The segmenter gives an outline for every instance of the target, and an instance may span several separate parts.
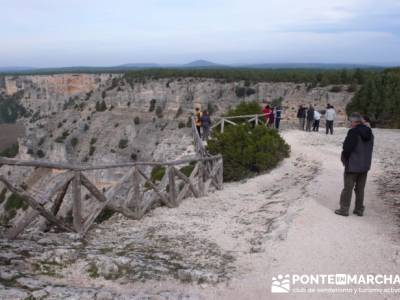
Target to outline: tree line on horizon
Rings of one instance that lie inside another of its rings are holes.
[[[240,81],[244,81],[249,84],[261,82],[283,82],[306,83],[312,87],[332,85],[345,84],[349,85],[354,84],[363,84],[368,77],[373,74],[378,73],[381,69],[345,69],[339,70],[323,69],[256,69],[238,68],[186,69],[176,69],[156,68],[154,69],[144,69],[125,72],[125,79],[129,82],[142,82],[148,79],[175,78],[212,78],[229,82]]]

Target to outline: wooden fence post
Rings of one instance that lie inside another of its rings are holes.
[[[78,233],[81,231],[82,227],[82,221],[81,190],[81,175],[80,171],[75,171],[75,175],[73,181],[73,224],[74,228]]]
[[[200,197],[205,195],[205,184],[204,180],[205,170],[205,166],[203,162],[201,161],[199,162],[198,179],[198,187]]]
[[[224,127],[225,119],[222,119],[221,122],[221,133],[225,132],[224,131]]]
[[[170,203],[175,207],[178,206],[177,199],[177,194],[175,180],[175,175],[174,168],[175,167],[171,166],[167,168],[168,176],[168,185],[169,191],[168,189]]]

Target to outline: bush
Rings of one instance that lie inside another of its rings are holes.
[[[153,112],[155,110],[156,100],[157,99],[152,99],[150,102],[149,112]]]
[[[75,148],[78,144],[79,141],[77,137],[73,137],[75,138],[72,138],[70,144],[71,142],[71,146]]]
[[[14,158],[19,152],[19,145],[20,144],[16,143],[14,144],[8,148],[0,152],[0,156],[11,158]]]
[[[178,127],[179,129],[187,127],[186,126],[186,124],[184,122],[180,121],[178,124]]]
[[[152,169],[151,174],[151,179],[154,183],[155,182],[161,181],[165,174],[166,168],[162,166],[156,166]]]
[[[224,161],[224,181],[237,181],[268,170],[275,167],[280,161],[289,156],[290,148],[276,130],[267,128],[261,125],[252,128],[247,124],[227,127],[224,133],[216,132],[208,143],[208,149],[211,154],[222,154]]]
[[[128,140],[126,139],[121,139],[119,142],[118,146],[120,149],[124,149],[125,148],[128,146]]]
[[[396,68],[392,69],[389,69],[383,72],[367,78],[364,84],[356,93],[350,103],[347,104],[346,111],[348,115],[356,111],[362,114],[370,117],[372,124],[382,127],[400,128],[400,68]]]
[[[90,142],[91,145],[93,145],[97,142],[97,138],[92,138]]]
[[[244,101],[234,108],[229,110],[225,115],[226,116],[232,116],[247,115],[260,114],[262,113],[262,109],[259,103],[255,102],[257,101],[245,102]]]
[[[98,100],[96,103],[96,107],[95,105],[96,111],[101,112],[103,112],[107,110],[107,106],[104,100],[100,102]]]
[[[337,93],[341,92],[342,91],[342,87],[340,86],[333,86],[330,90],[330,92]]]
[[[38,157],[41,158],[45,157],[45,152],[44,154],[43,150],[39,149],[36,154],[37,154]]]
[[[157,106],[156,111],[155,110],[156,115],[158,118],[162,118],[163,116],[163,111],[161,107],[159,106]]]
[[[135,125],[139,125],[140,123],[140,119],[137,115],[134,119],[134,123]]]
[[[93,146],[90,146],[89,152],[89,156],[92,156],[96,150],[96,147],[92,145]]]

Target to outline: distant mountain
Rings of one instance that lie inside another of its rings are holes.
[[[114,68],[158,68],[163,67],[159,64],[153,63],[127,63],[129,64],[125,64],[113,67]]]
[[[207,68],[224,67],[228,67],[230,66],[226,66],[209,61],[205,60],[196,60],[189,63],[183,65],[180,67],[187,68]]]
[[[390,66],[392,67],[397,64],[357,64],[335,63],[270,63],[248,64],[238,64],[224,65],[201,59],[184,64],[168,64],[146,63],[130,63],[113,66],[78,66],[49,68],[38,68],[19,66],[0,67],[0,73],[7,74],[19,73],[20,74],[44,74],[67,73],[83,73],[87,72],[91,73],[106,72],[123,72],[131,70],[141,70],[153,68],[190,69],[213,69],[236,68],[261,69],[322,69],[326,70],[330,69],[334,70],[343,69],[354,69],[358,68],[363,69],[383,69]]]

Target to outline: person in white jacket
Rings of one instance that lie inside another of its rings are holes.
[[[318,132],[319,130],[320,121],[321,115],[319,111],[315,109],[314,112],[314,116],[313,131]]]
[[[336,113],[334,108],[332,105],[328,104],[327,109],[325,114],[326,124],[326,133],[327,135],[330,131],[330,134],[333,134],[333,125],[336,115]]]

